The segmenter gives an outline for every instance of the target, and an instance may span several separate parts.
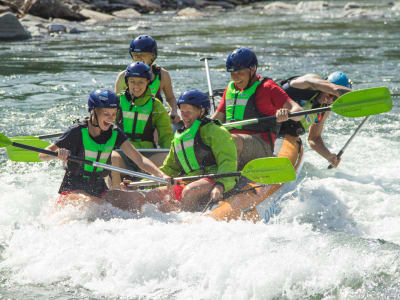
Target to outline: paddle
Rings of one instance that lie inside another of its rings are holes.
[[[392,99],[388,87],[378,87],[376,88],[371,88],[349,92],[339,97],[331,106],[318,108],[293,113],[289,113],[289,117],[293,117],[315,113],[319,113],[328,111],[332,111],[344,117],[363,117],[390,111],[392,108]],[[259,118],[251,119],[224,124],[224,127],[235,127],[239,126],[259,123],[261,121],[275,118],[275,116],[268,116]]]
[[[162,178],[157,177],[149,175],[142,173],[132,171],[97,162],[91,161],[78,157],[70,155],[67,160],[81,164],[82,163],[109,170],[133,176],[135,177],[147,179],[166,184],[168,182]],[[7,147],[7,148],[11,146],[28,150],[35,152],[42,153],[57,157],[59,153],[51,151],[12,141],[4,135],[0,133],[0,147]]]
[[[370,116],[366,116],[356,129],[355,131],[345,144],[342,149],[338,152],[337,157],[339,159],[340,159],[344,151],[353,139],[357,133],[358,133],[362,126],[366,123]],[[328,167],[328,169],[332,169],[333,167],[334,166],[330,164]]]
[[[255,182],[263,184],[272,184],[296,180],[296,173],[290,160],[286,157],[268,157],[266,158],[259,158],[251,161],[246,164],[242,171],[236,172],[217,174],[210,174],[194,176],[179,177],[175,177],[174,180],[179,181],[192,181],[204,178],[218,178],[240,176],[245,177]],[[127,185],[130,187],[147,186],[156,184],[156,181],[143,181],[141,182],[134,182]]]
[[[208,60],[212,60],[212,58],[210,57],[204,57],[200,59],[200,61],[204,61],[205,65],[207,81],[208,84],[209,96],[212,100],[214,112],[216,110],[215,101],[211,84],[210,73],[209,69]]]

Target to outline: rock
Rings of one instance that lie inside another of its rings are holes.
[[[139,12],[134,9],[130,8],[122,10],[113,12],[113,15],[119,18],[123,18],[127,19],[140,17],[142,15]]]
[[[358,3],[352,2],[348,2],[350,3],[347,3],[344,7],[345,10],[356,9],[356,8],[360,8],[362,6]]]
[[[68,32],[67,31],[67,27],[63,25],[59,24],[49,24],[47,27],[49,33]]]
[[[74,11],[69,7],[58,0],[26,0],[23,7],[23,12],[26,14],[30,14],[44,18],[48,19],[51,18],[60,18],[69,20],[82,21],[86,19],[85,17],[78,13]]]
[[[0,5],[0,14],[7,12],[11,12],[11,8],[7,6]]]
[[[343,17],[348,18],[360,18],[358,19],[365,18],[370,18],[372,19],[381,18],[385,17],[383,13],[379,13],[362,9],[353,9],[355,10],[351,10],[344,15]]]
[[[115,18],[114,16],[102,13],[87,9],[82,9],[79,13],[89,19],[90,20],[85,21],[85,23],[92,24],[99,22],[105,22],[114,20]]]
[[[329,4],[325,1],[310,1],[312,2],[301,1],[296,5],[296,9],[299,10],[303,11],[312,10],[322,10],[328,8]]]
[[[206,17],[211,15],[204,13],[194,8],[184,8],[186,9],[179,10],[177,14],[178,16],[183,17]]]
[[[391,9],[394,10],[400,10],[400,2],[396,2],[396,4],[395,2]]]
[[[264,10],[271,11],[290,10],[296,10],[296,5],[289,4],[282,2],[281,2],[277,1],[279,2],[275,2],[265,5],[263,8]]]
[[[135,6],[138,6],[146,11],[161,11],[161,5],[159,0],[129,0],[128,2]]]
[[[27,32],[14,14],[7,12],[0,15],[0,40],[23,40],[31,38],[31,36],[29,32]]]

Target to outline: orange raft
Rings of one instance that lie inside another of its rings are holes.
[[[219,202],[217,206],[212,208],[208,215],[217,220],[226,221],[241,219],[244,220],[251,220],[255,222],[262,220],[268,222],[272,216],[276,213],[279,197],[277,192],[285,185],[284,183],[278,184],[262,185],[251,183],[243,188],[243,191]],[[276,156],[281,157],[288,157],[292,163],[297,173],[300,169],[303,155],[303,148],[301,140],[299,137],[295,137],[288,135],[277,137],[275,145]]]

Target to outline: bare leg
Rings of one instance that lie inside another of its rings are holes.
[[[238,161],[240,156],[240,155],[243,149],[243,140],[240,135],[236,134],[232,134],[233,139],[234,138],[237,150],[237,155]]]
[[[141,208],[145,201],[145,198],[140,192],[134,191],[110,190],[112,191],[107,192],[103,199],[114,206],[121,209],[134,212],[138,212]]]
[[[66,205],[80,206],[82,207],[91,203],[95,203],[99,205],[102,205],[106,203],[102,198],[97,197],[90,195],[83,191],[79,190],[70,193],[66,195],[60,195],[58,199],[57,205],[58,207],[62,207]]]
[[[111,160],[113,166],[122,168],[126,168],[125,162],[119,153],[115,151],[112,151]],[[118,190],[120,189],[121,177],[120,173],[112,171],[111,174],[112,180],[112,184],[111,188],[114,190]]]
[[[181,209],[179,204],[174,202],[173,195],[170,195],[169,191],[167,187],[161,187],[159,188],[154,189],[146,194],[145,201],[149,203],[156,204],[159,210],[164,213],[174,211],[178,211]]]
[[[199,210],[199,206],[203,200],[208,197],[214,185],[208,181],[204,179],[200,179],[187,185],[184,189],[182,193],[182,210],[187,211],[194,212]]]

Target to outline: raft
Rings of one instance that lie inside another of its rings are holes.
[[[242,220],[250,220],[255,222],[262,221],[268,223],[272,216],[277,213],[280,200],[284,186],[288,186],[291,182],[285,183],[266,185],[262,185],[255,183],[249,183],[242,188],[240,192],[229,197],[221,201],[210,210],[207,215],[219,221]],[[302,164],[303,152],[302,142],[300,138],[289,135],[276,137],[275,150],[275,156],[280,157],[288,157],[292,163],[298,175]]]

